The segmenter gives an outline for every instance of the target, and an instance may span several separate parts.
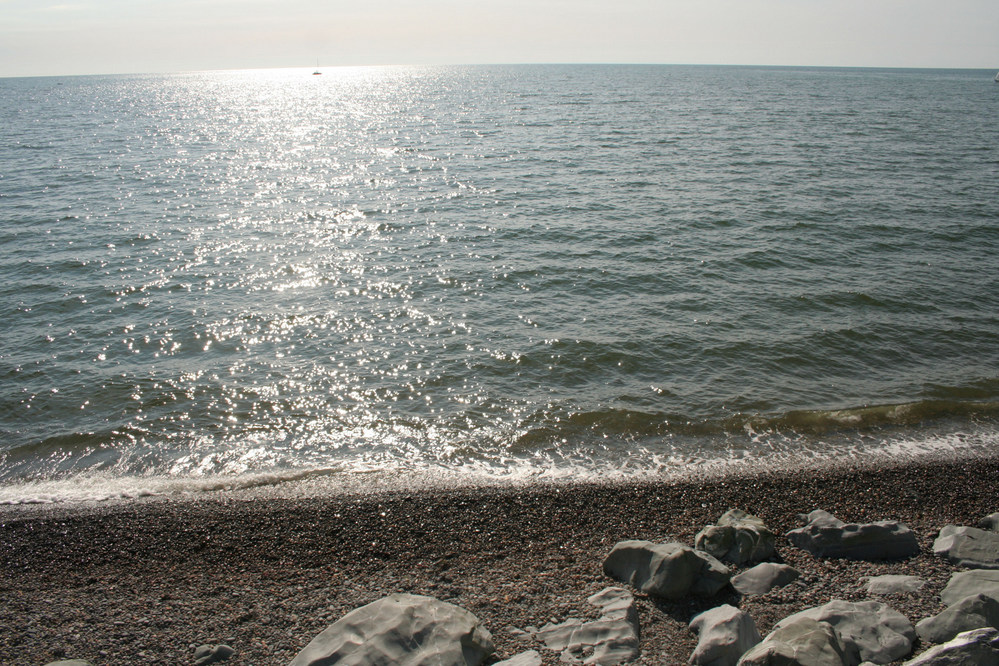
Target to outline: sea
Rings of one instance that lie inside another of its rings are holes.
[[[70,502],[318,484],[328,492],[464,484],[655,479],[793,469],[823,463],[886,464],[929,457],[995,454],[999,448],[999,95],[992,71],[628,65],[519,65],[295,69],[0,79],[0,503]]]

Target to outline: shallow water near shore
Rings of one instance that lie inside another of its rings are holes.
[[[667,476],[783,466],[818,460],[917,457],[994,451],[999,435],[999,128],[993,123],[999,92],[986,71],[619,66],[333,68],[317,78],[302,70],[0,80],[0,115],[9,129],[0,140],[0,379],[0,502],[52,501],[247,487],[322,478],[333,488],[397,483]]]

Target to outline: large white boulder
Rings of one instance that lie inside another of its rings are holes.
[[[698,643],[689,660],[690,664],[700,666],[735,666],[742,655],[762,640],[754,621],[749,614],[730,605],[723,605],[699,614],[689,623],[689,628],[698,634]]]
[[[835,630],[847,647],[856,646],[862,661],[878,664],[887,664],[909,655],[917,633],[907,618],[886,605],[875,601],[853,602],[834,600],[820,606],[802,611],[780,621],[775,628],[780,628],[794,622],[803,617],[830,624]]]
[[[948,606],[955,604],[965,597],[980,593],[988,595],[999,599],[999,570],[972,569],[965,571],[957,572],[952,575],[947,585],[940,594],[941,600]]]
[[[341,666],[463,666],[480,664],[494,649],[490,634],[473,614],[455,605],[425,596],[406,594],[394,594],[350,612],[318,635],[296,656],[289,666],[324,666],[335,663]]]
[[[609,576],[627,583],[649,595],[674,600],[690,595],[703,596],[714,596],[729,583],[730,575],[729,569],[711,555],[679,543],[658,543],[636,540],[618,542],[603,563],[603,570]]]
[[[970,568],[993,569],[999,569],[999,533],[972,527],[947,525],[940,532],[933,545],[934,554],[948,558],[952,563]]]
[[[856,666],[860,663],[856,647],[844,643],[830,624],[805,617],[797,617],[793,621],[777,627],[761,642],[746,652],[738,662],[738,666]]]
[[[762,519],[738,509],[731,509],[721,516],[715,525],[706,526],[695,536],[695,548],[706,552],[718,559],[736,564],[766,560],[775,553],[775,536],[764,523]]]
[[[980,628],[990,627],[999,629],[999,600],[985,594],[976,594],[964,598],[938,614],[918,622],[915,628],[921,639],[934,643],[943,643],[952,639],[960,633]]]
[[[907,558],[919,554],[919,547],[915,534],[904,524],[893,521],[882,521],[860,524],[843,522],[824,510],[815,510],[803,517],[805,522],[804,527],[788,532],[787,537],[793,545],[807,551],[816,557],[843,558],[865,560],[883,560]]]

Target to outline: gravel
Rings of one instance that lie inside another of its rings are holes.
[[[37,666],[59,659],[86,659],[96,664],[192,664],[198,646],[225,644],[235,649],[230,665],[286,664],[317,634],[345,613],[393,592],[424,594],[457,604],[476,614],[494,635],[497,661],[535,647],[549,664],[558,664],[558,655],[522,639],[519,629],[597,613],[585,598],[615,582],[602,575],[601,563],[616,541],[631,539],[692,541],[696,532],[732,507],[760,516],[778,536],[800,525],[796,515],[822,507],[848,523],[899,519],[918,533],[922,554],[899,562],[820,561],[778,539],[778,559],[802,571],[799,581],[761,596],[742,598],[730,590],[715,597],[669,603],[637,595],[642,629],[642,664],[685,664],[697,641],[686,625],[696,613],[727,602],[749,612],[763,635],[784,616],[834,599],[869,600],[864,575],[909,574],[929,580],[920,592],[880,598],[915,622],[943,609],[938,595],[956,567],[931,554],[934,535],[946,523],[973,525],[999,508],[999,457],[899,464],[888,468],[839,468],[683,481],[453,488],[288,498],[222,491],[194,499],[154,497],[121,502],[0,508],[0,664]]]

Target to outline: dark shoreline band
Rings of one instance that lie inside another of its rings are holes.
[[[227,643],[237,651],[232,663],[285,664],[321,630],[350,610],[392,592],[415,592],[454,602],[476,614],[494,634],[500,658],[522,650],[514,630],[586,612],[585,597],[613,583],[602,574],[600,562],[616,541],[633,538],[691,543],[696,532],[731,507],[759,514],[778,535],[798,526],[797,514],[822,507],[846,521],[900,520],[917,532],[922,553],[909,561],[873,563],[815,559],[778,539],[778,556],[803,572],[801,584],[742,600],[735,594],[670,603],[640,597],[643,659],[651,663],[684,663],[696,641],[685,626],[695,612],[730,602],[751,613],[763,633],[787,614],[836,598],[867,599],[861,576],[911,572],[930,581],[920,595],[885,600],[914,622],[942,610],[937,594],[955,568],[930,551],[935,532],[948,523],[971,524],[999,508],[999,460],[999,456],[854,468],[845,467],[670,482],[555,484],[406,491],[277,499],[244,492],[210,494],[195,500],[159,498],[81,505],[0,507],[0,625],[0,663],[38,665],[65,655],[104,664],[189,663],[193,644]]]

